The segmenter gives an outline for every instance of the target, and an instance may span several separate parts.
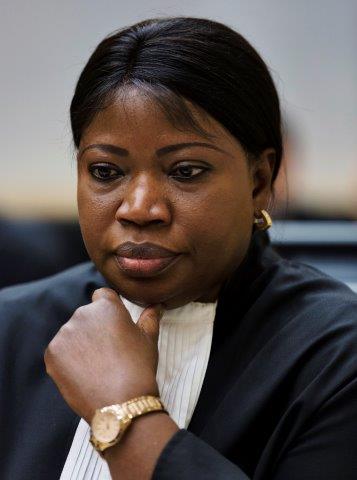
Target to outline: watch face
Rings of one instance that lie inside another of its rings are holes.
[[[111,442],[116,438],[120,431],[120,425],[119,421],[116,416],[113,412],[96,412],[93,418],[92,423],[92,429],[93,433],[97,440],[104,442]]]

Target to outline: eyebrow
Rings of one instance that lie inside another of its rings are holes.
[[[218,151],[227,155],[232,155],[217,146],[209,143],[203,142],[185,142],[183,143],[173,144],[162,147],[156,151],[156,156],[161,157],[169,153],[177,151],[185,148],[194,147],[204,147]],[[129,151],[123,148],[116,145],[108,144],[90,144],[77,154],[79,159],[82,156],[84,152],[90,149],[98,149],[110,153],[123,157],[129,156]]]

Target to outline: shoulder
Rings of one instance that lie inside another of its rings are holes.
[[[224,308],[227,319],[232,318],[232,330],[236,332],[236,338],[243,364],[272,372],[281,385],[295,385],[296,392],[301,392],[311,384],[326,386],[317,390],[327,396],[339,385],[357,377],[357,294],[345,284],[318,269],[300,261],[286,259],[279,255],[271,245],[266,245],[257,255],[250,257],[242,279],[237,282],[230,296],[230,305],[238,315],[231,315],[228,308]],[[235,322],[238,316],[241,322]]]
[[[349,330],[352,336],[356,334],[357,326],[357,294],[349,286],[316,268],[303,262],[282,257],[277,251],[266,236],[256,235],[244,263],[236,271],[222,292],[220,303],[225,316],[225,329],[231,317],[231,328],[238,330],[240,335],[246,333],[249,341],[257,348],[272,339],[286,334],[283,344],[287,344],[289,335],[295,342],[294,349],[302,349],[314,339],[318,339],[323,335],[333,337],[332,331],[337,332],[347,340]],[[237,317],[241,319],[237,326]]]
[[[294,329],[296,336],[300,331],[301,337],[307,340],[318,339],[322,336],[333,338],[333,333],[347,340],[349,335],[357,336],[357,294],[346,284],[314,267],[299,261],[282,258],[272,266],[271,281],[267,283],[263,294],[264,300],[276,311],[276,316],[280,318],[281,325],[288,330]]]
[[[275,270],[270,287],[272,291],[276,293],[278,299],[284,303],[289,305],[290,315],[295,314],[307,314],[312,311],[319,312],[316,321],[320,320],[323,324],[325,318],[328,322],[330,318],[334,317],[335,321],[343,318],[342,312],[348,313],[346,320],[349,319],[357,326],[357,293],[352,290],[348,285],[312,266],[299,261],[282,258],[275,266]]]
[[[344,283],[317,269],[302,262],[283,259],[276,264],[272,281],[263,292],[267,303],[272,310],[270,317],[275,319],[272,323],[272,344],[276,349],[277,357],[284,360],[289,379],[293,377],[297,390],[301,392],[305,388],[316,389],[316,396],[325,394],[326,398],[346,382],[353,381],[357,376],[357,294]]]
[[[251,306],[262,303],[267,307],[273,308],[277,311],[282,310],[288,318],[300,314],[307,314],[310,309],[320,308],[328,314],[330,306],[334,310],[339,309],[349,309],[355,306],[357,301],[357,293],[344,283],[314,267],[301,261],[288,259],[280,255],[268,236],[265,232],[260,232],[253,237],[251,248],[247,255],[245,265],[236,271],[236,277],[233,281],[233,301],[240,292]]]
[[[0,290],[0,337],[12,333],[18,337],[25,333],[31,336],[40,331],[47,337],[55,333],[60,327],[79,306],[90,302],[90,297],[93,290],[105,284],[105,280],[99,273],[92,262],[85,262],[54,275],[42,279],[5,288]]]
[[[41,279],[12,286],[0,289],[0,307],[5,308],[9,308],[17,310],[23,306],[23,302],[37,302],[44,297],[54,301],[59,298],[64,301],[64,295],[66,294],[73,298],[73,288],[80,294],[83,294],[83,287],[90,283],[91,281],[100,278],[92,262],[85,262],[62,271],[58,273]]]

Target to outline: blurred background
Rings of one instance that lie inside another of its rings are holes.
[[[295,255],[307,249],[314,250],[311,262],[344,279],[346,275],[326,265],[340,253],[351,252],[343,260],[344,270],[354,258],[351,283],[357,282],[357,70],[357,0],[223,0],[219,2],[211,0],[133,0],[129,2],[118,0],[61,0],[0,0],[0,54],[1,58],[0,95],[1,184],[0,193],[0,286],[49,274],[86,258],[76,220],[76,173],[68,113],[76,81],[89,56],[100,40],[114,30],[149,17],[173,15],[198,16],[221,21],[244,35],[260,53],[270,68],[280,95],[285,135],[285,158],[276,186],[277,193],[273,216],[275,222],[271,235],[278,246]],[[315,256],[328,247],[321,264]],[[33,252],[27,264],[25,252]]]

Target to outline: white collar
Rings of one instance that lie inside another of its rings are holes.
[[[160,324],[178,322],[182,325],[199,321],[204,321],[211,322],[214,318],[214,313],[216,309],[218,300],[206,303],[193,301],[176,308],[168,310],[165,310],[163,316],[160,321]],[[134,322],[137,322],[144,308],[130,301],[124,297],[120,296],[125,306],[129,312]]]

